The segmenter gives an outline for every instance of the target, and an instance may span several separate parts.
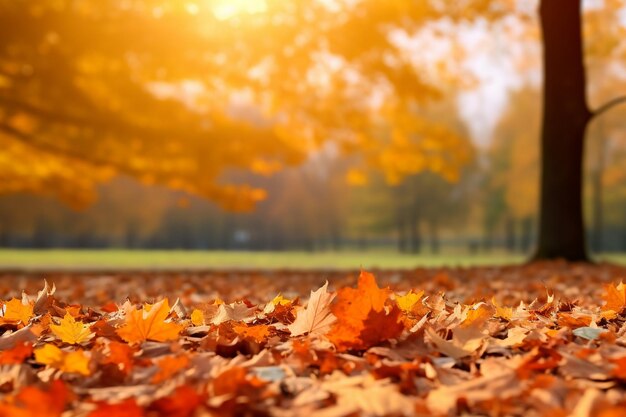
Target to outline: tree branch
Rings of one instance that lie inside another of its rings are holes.
[[[608,102],[601,106],[593,112],[592,113],[592,119],[598,117],[604,113],[608,111],[614,107],[626,102],[626,96],[622,96],[614,99]]]
[[[122,173],[129,175],[136,175],[140,172],[117,162],[88,155],[83,154],[69,149],[61,148],[49,143],[45,143],[35,140],[33,137],[18,130],[9,125],[4,124],[0,124],[0,132],[3,132],[15,140],[38,151],[43,152],[50,153],[64,158],[73,159],[83,163],[99,166],[108,166],[113,168]]]

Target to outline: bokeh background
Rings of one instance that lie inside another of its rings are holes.
[[[0,247],[0,263],[6,266],[82,262],[74,249],[109,250],[101,263],[141,266],[141,259],[128,260],[129,249],[161,252],[141,252],[146,265],[323,266],[407,266],[421,262],[499,262],[523,260],[533,249],[538,218],[539,142],[541,123],[541,48],[535,1],[462,1],[449,6],[434,2],[354,0],[312,0],[305,2],[266,0],[115,0],[88,2],[64,0],[0,0]],[[626,247],[626,106],[609,111],[590,126],[586,150],[584,204],[589,245],[593,252],[619,257]],[[626,92],[626,4],[620,0],[584,1],[589,101],[596,106]],[[169,250],[204,252],[180,259]],[[24,249],[62,249],[49,256]]]

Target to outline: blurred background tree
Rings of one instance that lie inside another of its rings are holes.
[[[390,246],[406,252],[457,250],[476,252],[503,249],[530,253],[538,222],[541,104],[540,34],[535,1],[473,0],[443,4],[435,1],[316,0],[308,3],[255,0],[110,0],[86,3],[67,0],[0,0],[0,192],[8,195],[0,199],[0,243],[9,246],[148,247],[283,249],[298,248],[309,250]],[[622,249],[618,232],[625,224],[620,171],[622,130],[618,113],[608,113],[591,133],[602,138],[589,143],[589,197],[585,199],[594,250]],[[616,17],[625,6],[618,0],[585,6],[585,53],[589,75],[589,93],[596,108],[623,90],[623,23]],[[76,215],[50,198],[84,210]]]

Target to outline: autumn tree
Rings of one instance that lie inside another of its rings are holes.
[[[574,261],[588,260],[582,207],[582,173],[585,133],[590,122],[619,103],[624,102],[626,98],[617,98],[593,110],[588,106],[586,70],[583,53],[582,18],[582,2],[566,0],[542,0],[540,8],[540,13],[544,50],[544,72],[543,121],[541,145],[541,196],[539,238],[535,259],[562,258]],[[619,2],[611,1],[606,7],[615,14]]]
[[[55,195],[77,206],[91,201],[95,184],[122,173],[148,183],[161,184],[212,199],[231,209],[247,209],[264,198],[265,192],[246,183],[225,183],[225,174],[234,169],[266,175],[290,165],[301,163],[323,143],[334,142],[340,151],[360,154],[363,162],[397,178],[427,169],[453,180],[469,155],[467,140],[418,116],[419,105],[438,96],[438,80],[416,71],[410,56],[393,42],[390,31],[416,31],[426,22],[443,14],[434,6],[413,9],[411,2],[386,4],[371,0],[350,4],[267,2],[234,3],[220,0],[202,2],[142,0],[131,2],[112,0],[97,2],[2,0],[0,8],[0,192],[27,191]]]

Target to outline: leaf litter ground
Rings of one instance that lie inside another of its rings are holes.
[[[622,282],[626,269],[610,265],[587,266],[548,262],[518,267],[360,271],[238,271],[133,273],[3,273],[0,288],[3,302],[0,312],[0,416],[85,417],[216,416],[389,416],[434,415],[618,417],[626,415],[626,287]]]

